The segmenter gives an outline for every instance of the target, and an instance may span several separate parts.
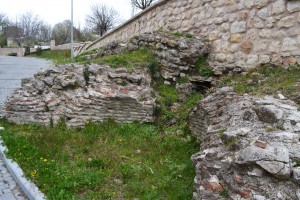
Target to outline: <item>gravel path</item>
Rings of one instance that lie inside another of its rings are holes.
[[[16,89],[20,87],[21,79],[31,77],[40,69],[48,66],[52,64],[52,62],[47,60],[33,58],[23,57],[14,57],[0,56],[0,119],[2,116],[2,110],[3,104],[8,96]],[[0,155],[0,200],[22,200],[27,199],[5,166]]]

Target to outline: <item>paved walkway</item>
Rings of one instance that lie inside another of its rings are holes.
[[[30,77],[40,69],[48,66],[52,63],[49,61],[33,58],[28,58],[0,56],[0,119],[2,116],[2,106],[6,99],[13,91],[15,89],[20,87],[21,79],[25,78]],[[5,166],[1,156],[0,157],[0,200],[23,200],[27,199],[25,195],[15,181]]]
[[[6,168],[4,163],[1,157],[0,158],[0,200],[25,200],[27,199],[24,194],[15,181],[11,175]]]
[[[42,59],[38,59],[30,57],[18,57],[0,56],[0,104],[5,102],[6,99],[15,89],[20,87],[21,79],[26,78],[32,77],[36,72],[43,68],[47,67],[52,64],[52,61]]]

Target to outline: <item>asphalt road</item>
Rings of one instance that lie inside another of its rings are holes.
[[[47,60],[28,57],[16,57],[4,56],[0,56],[0,108],[2,103],[4,103],[6,99],[15,89],[20,88],[21,84],[21,79],[26,78],[32,77],[35,73],[41,69],[53,64],[52,61]]]

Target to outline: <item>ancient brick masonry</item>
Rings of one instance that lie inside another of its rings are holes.
[[[154,100],[151,95],[152,91],[150,84],[151,79],[145,69],[135,69],[130,72],[123,68],[117,69],[113,69],[107,66],[91,65],[68,65],[50,67],[36,74],[34,78],[30,79],[26,79],[22,81],[22,88],[15,91],[13,95],[10,97],[5,105],[4,117],[10,121],[21,124],[30,123],[49,124],[51,117],[55,123],[62,117],[66,119],[67,126],[82,126],[88,121],[93,121],[100,122],[111,117],[118,122],[132,122],[136,120],[143,122],[149,122],[153,121],[152,113],[154,104]]]
[[[285,199],[298,200],[300,197],[300,169],[298,161],[300,160],[300,112],[298,111],[295,103],[288,100],[280,100],[269,97],[260,98],[247,96],[248,95],[240,96],[235,93],[232,88],[221,88],[201,101],[195,109],[191,112],[189,122],[192,133],[196,135],[198,139],[202,141],[201,146],[201,151],[193,156],[192,159],[196,167],[195,188],[194,199],[207,199],[214,200],[223,199],[219,192],[223,192],[223,196],[228,195],[233,199],[249,198],[254,199]]]

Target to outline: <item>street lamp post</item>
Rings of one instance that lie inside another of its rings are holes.
[[[73,37],[73,0],[71,0],[71,59],[73,63],[74,57],[74,45],[73,42],[74,44]]]

